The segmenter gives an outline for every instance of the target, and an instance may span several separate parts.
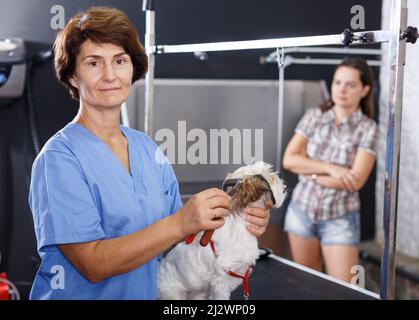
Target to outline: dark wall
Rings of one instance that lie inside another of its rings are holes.
[[[341,33],[345,28],[350,28],[351,12],[352,6],[359,4],[365,8],[365,30],[374,30],[381,29],[381,1],[370,0],[366,1],[342,0],[338,1],[324,0],[311,1],[307,0],[268,0],[256,1],[230,0],[226,1],[220,0],[177,0],[175,1],[156,1],[156,8],[156,38],[157,44],[174,44],[241,40],[264,39],[284,37],[337,34]],[[197,78],[226,78],[273,79],[278,77],[275,66],[264,66],[259,64],[259,57],[273,51],[269,50],[229,51],[220,53],[209,52],[209,63],[202,63],[189,54],[166,55],[158,56],[157,63],[157,75],[166,78],[176,77]],[[292,67],[287,70],[288,77],[309,78],[313,77],[317,79],[324,71],[324,67],[313,67],[314,72],[307,72],[305,68],[296,68]]]
[[[363,5],[366,13],[366,30],[381,29],[381,1],[342,0],[338,1],[326,0],[311,1],[307,0],[265,0],[261,1],[237,0],[156,0],[156,22],[157,44],[168,44],[257,39],[277,37],[302,36],[340,33],[350,26],[351,15],[350,10],[353,5]],[[11,279],[19,284],[24,297],[27,293],[36,269],[37,255],[31,215],[27,203],[27,197],[31,165],[35,155],[31,139],[27,100],[23,97],[7,105],[0,100],[0,249],[3,255],[0,269],[8,272]],[[27,41],[28,56],[51,47],[57,32],[50,27],[51,7],[58,4],[64,6],[66,21],[79,10],[94,5],[111,5],[125,11],[139,31],[140,38],[144,39],[144,15],[141,11],[141,1],[127,0],[110,1],[74,0],[1,0],[0,15],[0,37],[20,37]],[[238,52],[210,53],[207,63],[199,61],[189,54],[158,56],[156,64],[156,76],[167,78],[226,78],[249,79],[275,79],[278,75],[276,65],[259,65],[259,56],[268,54],[272,50],[255,50]],[[36,123],[39,129],[41,145],[50,137],[73,118],[77,111],[77,102],[71,100],[67,92],[55,79],[51,63],[34,67],[31,79]],[[286,77],[298,79],[331,79],[333,67],[293,66],[287,69]],[[367,201],[369,215],[363,223],[364,238],[372,236],[374,231],[373,201]],[[372,181],[367,187],[368,199],[374,199],[374,185]]]

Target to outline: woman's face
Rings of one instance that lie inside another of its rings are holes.
[[[132,61],[130,57],[121,46],[109,43],[95,43],[88,39],[81,45],[80,52],[77,58],[75,74],[70,81],[72,85],[78,88],[81,101],[88,105],[100,108],[107,108],[120,107],[123,102],[127,100],[132,85],[133,69]]]
[[[331,88],[332,95],[332,99],[336,106],[345,108],[346,109],[355,109],[359,107],[361,99],[367,95],[370,88],[369,84],[364,86],[361,81],[360,74],[358,70],[354,68],[342,66],[335,71]]]

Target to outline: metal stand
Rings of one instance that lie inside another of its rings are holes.
[[[144,125],[144,129],[145,133],[152,137],[154,132],[153,126],[154,122],[153,111],[154,113],[154,83],[155,61],[155,53],[154,49],[155,41],[155,21],[154,0],[144,0],[142,10],[146,12],[146,18],[145,47],[148,59],[148,71],[145,77],[145,104]]]
[[[396,243],[397,211],[399,170],[400,146],[402,111],[401,113],[403,94],[403,81],[405,58],[405,52],[406,42],[402,38],[402,30],[406,30],[407,20],[407,13],[406,0],[399,0],[393,2],[391,14],[391,25],[389,50],[390,72],[389,79],[388,116],[386,142],[385,175],[384,192],[383,224],[384,234],[384,248],[381,263],[381,272],[380,295],[382,299],[394,299],[395,289],[395,273],[396,263],[395,259]]]
[[[156,54],[219,51],[299,47],[322,45],[344,45],[381,43],[390,42],[390,63],[389,106],[389,120],[387,130],[386,170],[384,212],[384,222],[385,244],[382,262],[381,287],[381,298],[386,299],[394,298],[395,251],[396,237],[397,204],[398,164],[400,149],[400,137],[403,73],[405,54],[405,42],[415,42],[418,36],[417,29],[410,27],[406,29],[407,13],[406,0],[393,0],[391,31],[382,30],[374,31],[357,32],[353,33],[347,29],[341,34],[318,36],[283,38],[260,40],[208,43],[173,45],[155,45],[155,14],[152,0],[144,0],[143,9],[146,13],[146,32],[145,45],[149,60],[149,69],[146,76],[145,113],[145,132],[152,136],[154,93],[154,59]]]

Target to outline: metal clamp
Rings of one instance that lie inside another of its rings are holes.
[[[142,7],[142,11],[154,11],[155,9],[154,5],[154,1],[152,0],[143,0]]]
[[[346,29],[342,32],[341,36],[342,35],[341,43],[346,47],[354,41],[354,35],[352,31],[348,29]]]
[[[285,56],[284,47],[281,47],[281,52],[279,48],[277,48],[277,61],[278,67],[279,69],[283,68],[284,64]]]
[[[370,43],[374,42],[374,34],[371,32],[359,32],[355,33],[348,29],[346,29],[342,32],[341,37],[341,43],[346,47],[353,43],[355,44]]]

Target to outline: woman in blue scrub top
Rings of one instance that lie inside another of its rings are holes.
[[[133,82],[142,77],[147,68],[147,58],[136,31],[125,14],[118,10],[110,8],[94,7],[73,17],[59,34],[54,45],[55,55],[55,67],[58,79],[69,89],[71,96],[80,102],[77,116],[47,142],[33,164],[29,201],[33,215],[39,254],[42,260],[31,291],[31,299],[156,299],[156,273],[160,254],[190,234],[221,227],[230,206],[230,196],[218,189],[211,189],[200,192],[183,206],[176,177],[170,164],[165,159],[157,145],[146,134],[120,125],[120,106],[127,99]],[[268,222],[271,203],[267,203],[267,209],[247,208],[249,225],[247,230],[257,236],[263,233]]]

